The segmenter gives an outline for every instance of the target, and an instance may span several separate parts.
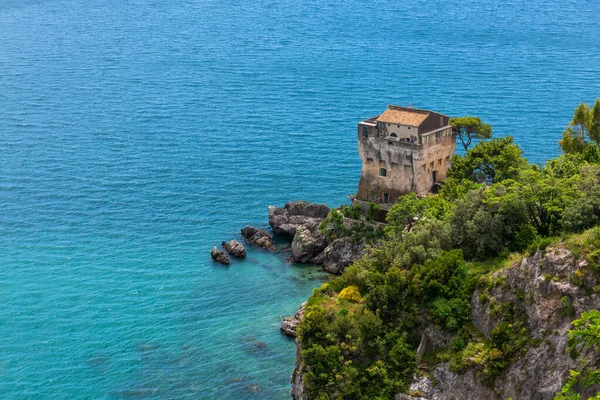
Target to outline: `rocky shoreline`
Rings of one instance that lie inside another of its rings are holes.
[[[283,208],[269,206],[269,223],[274,232],[292,239],[291,247],[292,253],[291,261],[298,263],[306,263],[323,266],[324,270],[333,274],[340,274],[345,267],[361,257],[365,246],[364,242],[354,243],[349,238],[329,239],[321,231],[320,226],[331,210],[324,204],[319,205],[303,201],[287,202]]]
[[[321,232],[320,225],[327,217],[331,210],[327,205],[311,203],[301,200],[302,201],[287,202],[284,207],[268,206],[268,221],[274,233],[292,241],[290,262],[317,265],[321,265],[325,271],[334,274],[339,274],[354,261],[360,258],[366,245],[365,241],[356,242],[348,238],[340,238],[332,240]],[[246,226],[240,232],[246,242],[257,247],[272,251],[277,251],[274,245],[274,236],[265,230],[251,226]],[[239,259],[245,257],[246,253],[242,244],[235,239],[228,242],[222,242],[222,246],[228,254]],[[211,252],[213,259],[226,265],[230,263],[229,257],[222,251],[214,247]]]
[[[348,237],[333,239],[329,238],[321,232],[321,225],[331,211],[327,205],[311,203],[302,200],[287,202],[284,207],[268,206],[268,218],[269,224],[274,233],[291,241],[289,248],[292,252],[289,260],[293,263],[309,264],[322,266],[325,271],[332,274],[341,274],[346,267],[361,257],[366,245],[364,240],[355,241]],[[242,236],[248,244],[270,251],[276,252],[273,235],[263,229],[247,226],[240,231]],[[302,369],[299,355],[300,349],[299,344],[296,338],[297,354],[295,367],[291,378],[292,386],[292,397],[296,399],[305,399]],[[284,317],[279,328],[283,335],[294,338],[297,336],[296,329],[303,317],[306,304],[304,301],[294,316]],[[229,255],[238,258],[246,257],[244,246],[235,239],[228,242],[222,242],[222,246]],[[215,247],[211,250],[211,255],[215,261],[226,265],[230,265],[230,259],[224,252]]]

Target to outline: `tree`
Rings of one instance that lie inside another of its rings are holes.
[[[522,157],[522,151],[513,141],[513,137],[508,137],[495,139],[487,142],[480,142],[463,157],[456,155],[452,157],[452,166],[448,173],[448,177],[459,179],[468,179],[475,182],[482,183],[493,183],[500,182],[507,179],[516,179],[519,175],[521,170],[527,167],[527,160]]]
[[[582,195],[579,185],[581,178],[579,174],[575,174],[570,177],[561,179],[555,176],[551,168],[531,168],[523,172],[518,187],[519,196],[528,215],[531,223],[542,236],[559,234],[561,230],[561,221],[565,208],[569,207],[572,203]]]
[[[414,192],[412,192],[399,198],[397,203],[392,206],[387,215],[386,219],[389,225],[386,231],[390,233],[401,234],[405,229],[408,233],[416,223],[417,218],[425,211],[426,204],[423,200],[418,198]]]
[[[517,251],[529,244],[527,238],[535,235],[527,235],[528,217],[524,203],[520,196],[520,187],[513,181],[507,181],[506,184],[496,184],[490,187],[472,191],[464,198],[458,201],[455,213],[450,223],[451,237],[454,246],[462,249],[466,257],[483,259],[498,255],[506,248]]]
[[[563,133],[562,138],[559,142],[560,146],[564,153],[582,153],[591,145],[590,141],[597,146],[600,145],[600,97],[592,107],[582,102],[575,109],[573,118]]]
[[[459,139],[467,152],[473,138],[492,138],[492,129],[490,125],[483,123],[479,117],[466,116],[464,117],[450,118],[450,124]]]

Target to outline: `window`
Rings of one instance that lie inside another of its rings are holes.
[[[363,138],[368,138],[368,128],[365,126],[363,126],[362,132]]]
[[[379,176],[384,177],[388,176],[387,175],[387,170],[384,168],[380,168],[379,171]]]
[[[436,139],[440,140],[438,139],[440,139],[442,135],[442,131],[438,131],[437,133],[436,131]]]
[[[397,137],[396,133],[391,133],[390,137],[391,136],[392,137],[397,138]]]
[[[438,159],[438,166],[441,166],[442,164],[442,159],[440,159],[442,158]]]
[[[389,194],[384,192],[383,195],[383,203],[389,203]]]
[[[367,163],[369,164],[373,164],[374,162],[372,158],[367,158]]]

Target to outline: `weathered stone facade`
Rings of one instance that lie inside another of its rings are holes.
[[[456,139],[449,122],[449,117],[430,111],[394,106],[389,106],[388,110],[379,116],[358,123],[358,150],[362,163],[362,169],[357,196],[358,200],[371,201],[393,204],[399,196],[412,192],[422,195],[430,191],[434,183],[444,180],[456,145]]]

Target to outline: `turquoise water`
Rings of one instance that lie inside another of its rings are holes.
[[[246,224],[267,227],[267,206],[298,198],[338,205],[356,190],[360,169],[355,140],[357,121],[378,114],[390,103],[430,108],[450,115],[475,114],[492,124],[496,135],[514,135],[529,159],[537,163],[558,154],[557,140],[579,101],[591,102],[600,95],[600,5],[591,1],[409,1],[405,2],[219,1],[4,0],[0,5],[0,323],[0,396],[4,398],[207,399],[287,399],[295,354],[294,343],[278,334],[280,317],[291,314],[323,279],[319,269],[286,264],[284,253],[276,256],[250,248],[247,260],[225,268],[212,264],[208,252],[213,245],[239,236],[239,229]]]

